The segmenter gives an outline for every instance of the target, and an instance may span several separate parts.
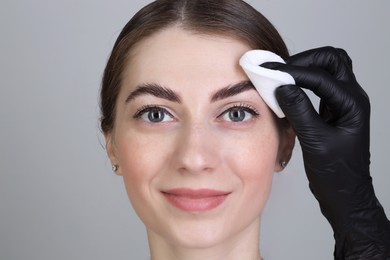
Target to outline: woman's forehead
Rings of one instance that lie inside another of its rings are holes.
[[[246,51],[250,49],[246,44],[236,39],[215,35],[210,35],[198,34],[175,27],[171,27],[155,34],[145,39],[141,42],[132,50],[125,73],[125,78],[133,82],[158,81],[176,82],[180,81],[185,82],[201,83],[205,81],[220,81],[219,84],[222,85],[238,82],[246,78],[238,63],[239,59]]]

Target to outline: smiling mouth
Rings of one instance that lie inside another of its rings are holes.
[[[222,191],[207,189],[200,189],[196,190],[184,188],[179,188],[163,191],[161,192],[168,201],[172,205],[181,210],[187,212],[200,212],[209,211],[221,205],[225,200],[231,192]]]

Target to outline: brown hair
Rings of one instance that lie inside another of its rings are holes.
[[[285,44],[281,37],[273,25],[260,13],[248,4],[241,0],[157,0],[146,6],[136,13],[130,21],[125,26],[118,37],[115,43],[104,72],[101,91],[101,129],[105,134],[111,132],[114,126],[116,102],[121,87],[123,72],[127,63],[129,54],[133,46],[142,40],[156,32],[173,25],[177,25],[186,30],[201,34],[225,35],[229,37],[233,37],[243,41],[249,45],[252,49],[262,49],[271,51],[285,58],[289,55]]]

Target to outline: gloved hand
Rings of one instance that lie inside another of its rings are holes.
[[[296,85],[282,86],[275,91],[279,104],[293,127],[301,144],[306,174],[309,181],[309,187],[319,203],[322,213],[330,223],[334,232],[335,242],[335,259],[390,259],[390,223],[386,217],[383,209],[375,195],[369,170],[370,158],[369,146],[370,132],[370,105],[368,96],[357,82],[352,70],[352,61],[344,50],[327,47],[307,51],[293,56],[286,60],[286,64],[274,63],[265,63],[260,66],[287,72],[296,80]],[[321,99],[319,113],[316,112],[306,94],[300,87],[311,90]]]

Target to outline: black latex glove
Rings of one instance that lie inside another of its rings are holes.
[[[335,259],[390,259],[390,224],[383,210],[375,195],[369,169],[370,160],[369,143],[370,105],[368,96],[357,82],[352,70],[352,61],[344,50],[329,47],[325,47],[308,51],[292,56],[286,60],[286,65],[278,63],[264,63],[263,67],[280,70],[288,73],[294,77],[297,86],[293,85],[283,86],[276,90],[276,94],[279,104],[296,132],[302,148],[305,169],[309,182],[309,187],[319,203],[322,213],[330,223],[334,232],[335,242]],[[314,109],[306,94],[300,87],[313,91],[321,100],[319,114]]]

